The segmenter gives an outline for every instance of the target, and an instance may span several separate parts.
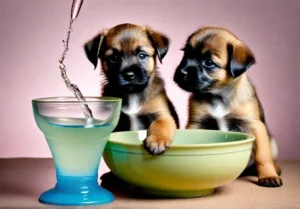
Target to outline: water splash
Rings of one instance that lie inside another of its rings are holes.
[[[59,62],[60,63],[59,67],[61,71],[61,75],[68,89],[72,92],[73,92],[76,97],[79,101],[86,101],[84,97],[76,84],[71,83],[71,82],[67,75],[66,71],[66,67],[64,63],[65,58],[68,50],[69,50],[69,42],[72,30],[72,25],[74,21],[71,17],[71,19],[69,23],[69,27],[67,33],[66,39],[63,40],[64,45],[64,49],[60,59]],[[88,106],[87,104],[83,104],[82,107],[85,117],[90,118],[94,117],[93,116],[92,112]],[[86,121],[90,121],[92,120],[88,120]]]

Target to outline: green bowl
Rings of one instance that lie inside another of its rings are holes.
[[[171,146],[163,155],[157,156],[152,156],[145,152],[142,146],[142,140],[146,138],[146,131],[138,131],[118,132],[112,133],[103,154],[104,159],[107,165],[116,176],[128,183],[135,186],[140,190],[145,193],[152,196],[169,197],[191,197],[208,195],[213,193],[215,189],[236,179],[246,167],[249,161],[251,155],[253,143],[255,139],[252,135],[235,132],[228,132],[205,130],[190,130],[177,130]]]

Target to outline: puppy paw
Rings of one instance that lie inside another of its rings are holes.
[[[259,186],[268,187],[279,187],[283,185],[282,181],[280,177],[276,177],[276,176],[274,177],[270,177],[262,178],[258,180],[258,184]]]
[[[150,154],[153,155],[159,155],[164,153],[169,147],[171,143],[171,141],[170,139],[166,139],[162,137],[158,137],[153,135],[151,135],[147,137],[143,142],[144,149]]]

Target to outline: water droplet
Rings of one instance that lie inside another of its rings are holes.
[[[60,69],[65,69],[65,66],[62,62],[59,66]]]

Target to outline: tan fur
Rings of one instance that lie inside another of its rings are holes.
[[[106,45],[107,43],[107,48],[111,48],[112,47],[116,49],[125,53],[131,53],[138,47],[144,46],[142,47],[147,48],[148,48],[148,50],[151,54],[149,55],[153,55],[154,53],[153,47],[149,41],[146,34],[146,31],[142,30],[141,27],[137,27],[136,25],[131,25],[127,24],[129,25],[121,25],[113,28],[109,30],[106,36],[107,40]]]
[[[232,77],[226,68],[228,60],[226,44],[231,43],[234,48],[234,52],[233,57],[239,62],[243,62],[250,54],[252,57],[252,52],[247,48],[245,44],[229,31],[224,29],[207,27],[199,30],[194,33],[190,39],[188,44],[195,48],[199,42],[201,42],[205,38],[207,34],[215,34],[205,41],[207,42],[199,53],[205,53],[209,51],[212,55],[212,60],[222,68],[217,69],[213,75],[212,75],[217,81],[212,90],[212,92],[222,94],[226,88],[230,87],[230,98],[227,107],[230,116],[232,116],[248,121],[248,128],[255,137],[255,161],[260,185],[264,185],[276,180],[278,186],[282,184],[281,180],[278,175],[280,168],[278,165],[274,166],[274,161],[272,158],[269,138],[266,125],[260,120],[260,109],[259,102],[255,94],[255,90],[249,81],[245,73],[234,79]],[[186,128],[195,128],[199,127],[199,123],[197,121],[208,114],[208,106],[205,101],[199,102],[193,94],[189,101],[189,116]]]
[[[161,114],[156,121],[153,122],[150,126],[148,130],[148,135],[147,139],[145,143],[152,148],[154,148],[160,150],[165,150],[165,148],[168,148],[171,144],[171,139],[173,138],[176,128],[175,122],[173,118],[168,114]]]
[[[158,112],[162,114],[170,114],[167,104],[166,97],[166,95],[162,93],[161,93],[152,98],[147,98],[147,102],[142,106],[142,111],[145,112]]]
[[[152,58],[148,60],[147,67],[148,68],[150,73],[152,73],[154,71],[155,67],[155,60]]]
[[[206,116],[208,114],[207,107],[206,103],[202,102],[204,103],[199,102],[197,99],[195,99],[193,95],[189,98],[189,105],[188,122],[186,128],[189,129],[197,129],[199,124],[198,121],[202,118]]]

